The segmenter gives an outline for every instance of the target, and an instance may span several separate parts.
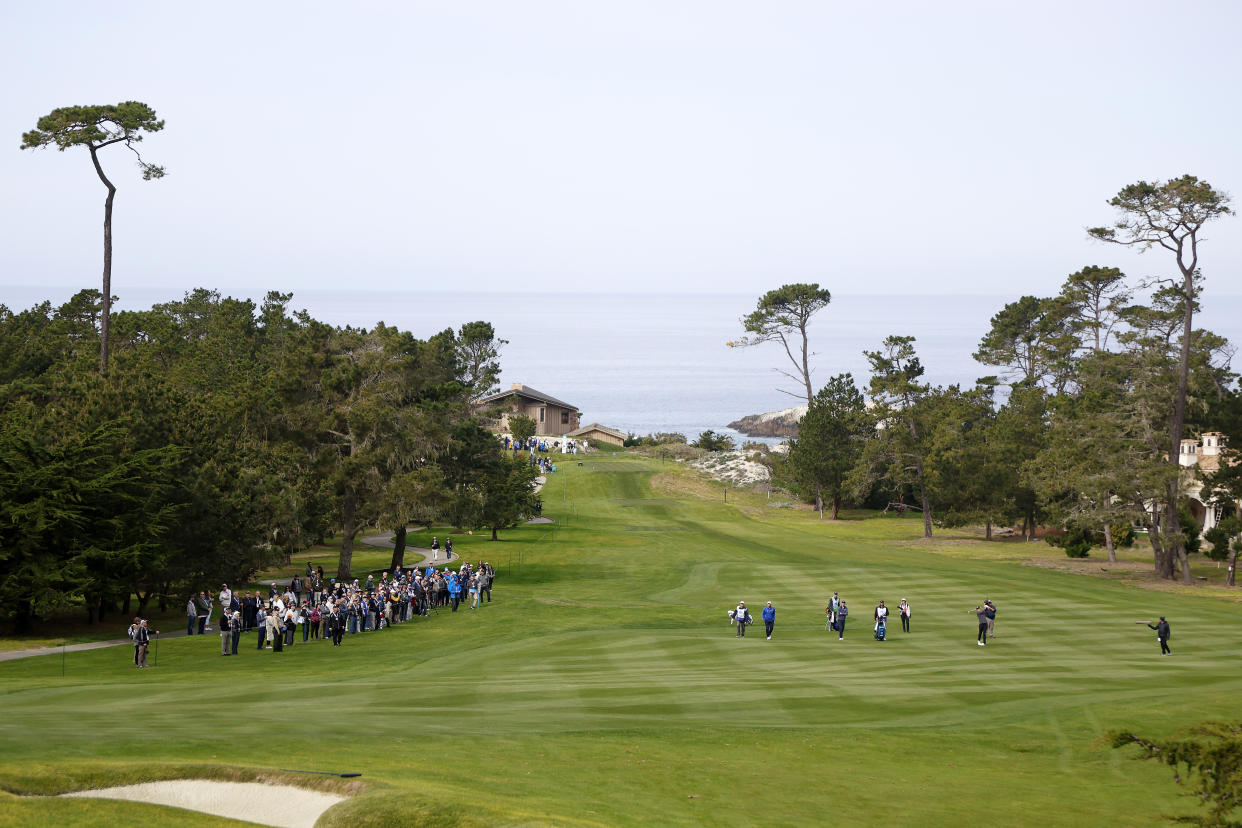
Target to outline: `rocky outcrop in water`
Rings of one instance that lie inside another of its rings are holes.
[[[798,437],[798,423],[808,410],[806,404],[778,411],[747,416],[730,423],[729,427],[751,437]]]

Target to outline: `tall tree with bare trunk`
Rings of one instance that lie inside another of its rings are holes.
[[[145,103],[130,101],[113,105],[64,107],[55,109],[37,120],[36,129],[22,134],[21,149],[55,146],[59,151],[78,146],[86,147],[97,175],[107,190],[104,209],[104,253],[100,326],[101,372],[107,373],[109,362],[109,341],[111,314],[112,216],[116,187],[105,174],[98,155],[101,149],[121,143],[135,154],[144,180],[164,177],[165,168],[144,161],[136,146],[144,137],[143,132],[157,132],[163,129],[164,121],[158,119],[154,110]]]
[[[1088,235],[1101,241],[1146,250],[1159,246],[1173,254],[1180,277],[1168,280],[1170,286],[1181,293],[1183,314],[1176,390],[1167,435],[1167,463],[1177,466],[1185,420],[1193,320],[1198,288],[1200,232],[1208,222],[1232,214],[1229,197],[1191,174],[1161,184],[1141,181],[1123,188],[1108,203],[1121,214],[1114,226],[1089,228]],[[1166,489],[1161,532],[1181,564],[1183,582],[1191,584],[1191,572],[1185,553],[1178,512],[1179,476],[1170,473]]]

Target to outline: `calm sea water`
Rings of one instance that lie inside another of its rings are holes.
[[[383,292],[306,290],[295,295],[292,305],[330,323],[369,326],[381,320],[424,337],[471,320],[489,320],[508,343],[502,351],[503,385],[520,382],[580,407],[585,423],[595,422],[638,434],[677,430],[693,437],[705,429],[726,430],[726,424],[742,416],[788,407],[800,401],[778,389],[799,390],[774,369],[791,367],[778,344],[741,349],[726,346],[741,335],[739,319],[754,308],[756,295],[516,294]],[[834,373],[852,372],[861,389],[868,379],[863,349],[877,349],[885,335],[913,335],[929,382],[971,384],[977,377],[994,372],[970,358],[994,313],[1017,295],[837,295],[815,319],[811,333],[814,378],[818,389]],[[1242,344],[1242,296],[1207,297],[1198,323]],[[0,302],[21,309],[41,300],[64,301],[73,290],[2,287]],[[122,292],[119,307],[133,309],[177,297],[155,289]]]

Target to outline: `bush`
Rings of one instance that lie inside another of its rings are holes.
[[[1097,535],[1089,529],[1080,525],[1071,523],[1067,526],[1064,535],[1045,535],[1045,540],[1049,545],[1064,549],[1068,557],[1075,558],[1086,558],[1091,548],[1097,544]]]
[[[707,451],[723,451],[732,450],[735,444],[732,438],[727,435],[721,434],[717,434],[711,430],[706,430],[700,434],[698,439],[693,445]]]
[[[644,455],[654,457],[662,457],[678,460],[693,460],[702,456],[706,453],[697,447],[677,442],[658,445],[647,445],[643,444],[635,446],[633,450]]]
[[[623,447],[659,446],[671,444],[687,444],[687,439],[684,434],[676,432],[657,432],[644,436],[637,436],[631,431],[623,443]]]

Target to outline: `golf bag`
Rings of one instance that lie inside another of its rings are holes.
[[[875,625],[875,640],[880,641],[884,641],[886,637],[886,623],[882,620]]]

